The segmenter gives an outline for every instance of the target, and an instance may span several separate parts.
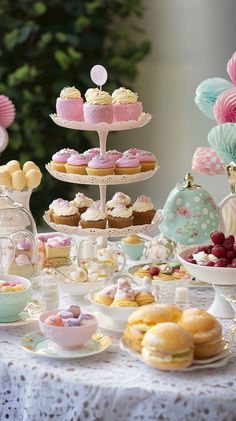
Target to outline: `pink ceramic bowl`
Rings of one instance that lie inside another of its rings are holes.
[[[70,350],[77,349],[89,339],[90,339],[97,329],[98,323],[96,318],[86,323],[85,325],[69,327],[58,327],[49,325],[43,322],[48,316],[53,315],[61,311],[62,310],[56,310],[52,311],[49,311],[41,314],[39,318],[39,325],[40,329],[46,338],[50,339],[62,348]]]

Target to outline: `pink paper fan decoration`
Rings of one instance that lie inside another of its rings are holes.
[[[234,53],[230,59],[229,60],[227,66],[227,71],[234,85],[236,85],[236,52],[234,52]]]
[[[192,159],[192,170],[195,172],[208,175],[213,175],[211,176],[225,174],[226,170],[225,164],[223,162],[217,154],[212,148],[208,147],[198,147],[195,152]]]
[[[232,123],[236,122],[236,87],[229,89],[222,93],[217,99],[214,106],[214,113],[216,120],[218,124],[223,124],[228,122]]]
[[[13,122],[15,118],[16,110],[15,112],[15,107],[11,100],[6,96],[4,95],[0,95],[0,126],[6,128],[10,126]]]

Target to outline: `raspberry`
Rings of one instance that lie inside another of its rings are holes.
[[[211,267],[215,266],[215,263],[213,261],[209,261],[206,265],[207,266],[211,266]]]
[[[149,274],[152,276],[158,276],[160,271],[161,270],[157,267],[151,267],[149,270]]]
[[[226,240],[228,240],[232,242],[233,244],[235,242],[235,238],[234,235],[230,235],[226,237]]]
[[[224,246],[222,247],[226,248],[224,249],[228,251],[233,250],[233,244],[234,244],[231,239],[226,238],[222,245]]]
[[[213,243],[216,244],[222,244],[224,242],[225,238],[225,236],[223,232],[215,230],[216,231],[211,232],[210,237]]]
[[[191,254],[190,256],[188,256],[185,260],[188,262],[193,264],[197,264],[196,260],[194,259],[193,258]]]
[[[216,267],[226,267],[228,264],[229,263],[227,259],[225,258],[221,258],[217,260],[216,259],[215,266]]]
[[[236,258],[234,259],[233,259],[231,263],[232,265],[232,267],[236,268]]]
[[[206,252],[207,254],[211,254],[212,252],[213,245],[210,245],[206,247]]]
[[[233,249],[236,253],[236,242],[235,241],[233,245]]]
[[[194,251],[194,255],[196,252],[196,254],[203,251],[203,252],[207,253],[208,249],[208,246],[198,246]]]
[[[213,246],[212,250],[212,254],[217,257],[219,258],[223,258],[226,257],[226,251],[222,245],[216,244],[218,245]]]
[[[228,252],[227,250],[226,257],[228,260],[229,261],[231,262],[236,256],[236,254],[233,250],[229,250]]]
[[[228,264],[227,267],[233,268],[233,265],[232,264]]]

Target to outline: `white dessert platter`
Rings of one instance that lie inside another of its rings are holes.
[[[125,130],[139,128],[144,126],[151,120],[152,116],[150,114],[142,112],[138,120],[134,120],[124,121],[109,123],[102,122],[97,124],[88,123],[84,121],[70,121],[59,118],[56,114],[50,114],[50,118],[59,126],[66,128],[77,130],[98,131],[105,131],[103,132],[116,131]]]
[[[157,164],[155,169],[144,172],[142,172],[135,174],[112,175],[102,176],[93,176],[76,174],[61,172],[53,170],[49,162],[45,167],[50,174],[55,178],[61,181],[71,183],[77,184],[96,185],[107,185],[128,184],[143,181],[148,179],[152,177],[157,171],[160,167]]]
[[[228,341],[224,341],[224,345],[222,351],[213,357],[200,360],[201,359],[194,359],[192,365],[186,368],[184,368],[176,370],[176,371],[187,372],[211,368],[217,368],[224,367],[227,363],[230,357],[230,348],[229,343]],[[137,358],[141,361],[143,362],[142,355],[142,354],[130,348],[122,336],[120,343],[120,346],[122,350],[133,356]]]
[[[212,285],[215,291],[215,297],[213,302],[207,311],[216,317],[220,318],[229,319],[234,318],[234,313],[230,304],[224,297],[224,296],[229,294],[233,292],[234,288],[236,288],[236,269],[232,268],[222,267],[215,267],[203,266],[195,264],[190,263],[184,259],[193,253],[197,246],[194,246],[190,246],[182,250],[177,256],[183,266],[187,269],[190,274],[199,280],[208,283]]]
[[[119,228],[108,228],[104,229],[92,228],[83,228],[79,227],[60,224],[56,224],[50,221],[49,217],[46,211],[43,218],[48,225],[54,230],[59,231],[62,233],[70,234],[71,235],[76,234],[80,236],[93,237],[103,236],[106,237],[122,237],[141,232],[147,232],[158,227],[160,223],[160,219],[158,213],[155,215],[154,220],[151,224],[140,225],[136,225],[118,229]]]

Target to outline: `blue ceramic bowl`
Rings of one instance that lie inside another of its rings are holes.
[[[144,241],[140,243],[134,244],[123,243],[121,239],[121,248],[125,255],[130,259],[136,261],[134,260],[138,260],[142,258],[145,246],[145,242]]]
[[[21,291],[5,293],[0,293],[0,322],[11,322],[19,320],[20,316],[19,315],[25,308],[32,295],[31,283],[28,279],[21,277],[13,275],[0,275],[0,280],[3,281],[9,282],[13,281],[17,281],[21,283],[25,286],[25,289]]]

